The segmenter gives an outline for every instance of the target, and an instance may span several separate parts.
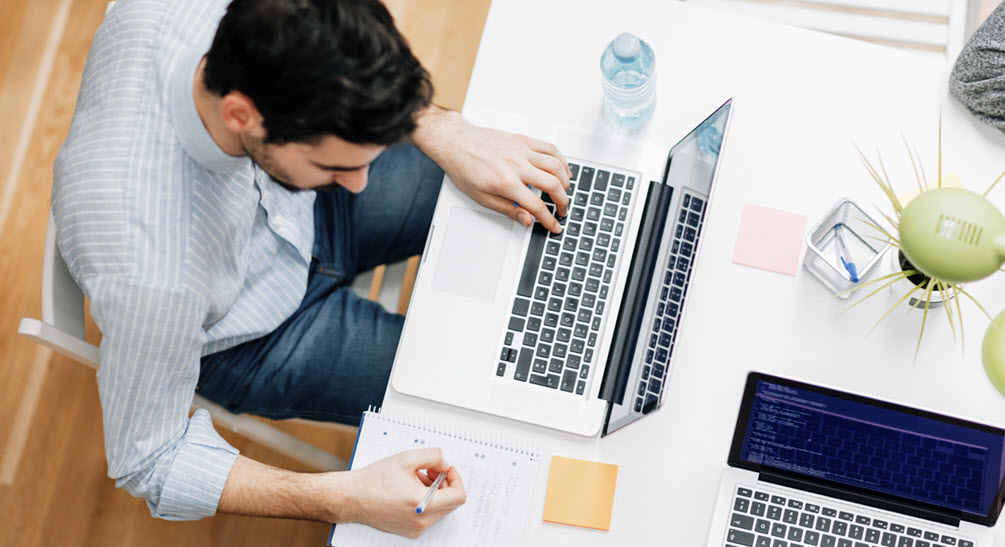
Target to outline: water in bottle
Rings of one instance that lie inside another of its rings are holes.
[[[655,106],[656,98],[655,75],[655,59],[653,51],[647,43],[630,33],[621,33],[605,49],[601,57],[601,68],[604,94],[603,107],[606,116],[619,126],[628,129],[633,129],[643,126],[651,119]]]

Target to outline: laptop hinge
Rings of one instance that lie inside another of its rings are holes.
[[[820,483],[813,480],[762,469],[759,473],[759,480],[848,501],[899,513],[952,526],[958,528],[961,521],[961,514],[912,504]]]

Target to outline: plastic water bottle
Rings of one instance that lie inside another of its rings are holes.
[[[603,108],[605,115],[617,125],[627,129],[633,129],[643,126],[651,119],[656,103],[656,88],[655,57],[652,49],[647,43],[630,33],[623,33],[618,36],[605,48],[600,61],[604,93]]]

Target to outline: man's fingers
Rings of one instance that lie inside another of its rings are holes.
[[[435,473],[430,473],[424,472],[420,470],[416,470],[415,473],[416,476],[423,485],[427,487],[431,486],[435,479]]]
[[[423,448],[421,449],[408,450],[398,454],[397,456],[402,464],[415,470],[434,468],[438,465],[443,465],[442,451],[438,448]]]
[[[563,160],[551,155],[539,153],[534,153],[528,159],[531,165],[554,176],[559,182],[564,190],[568,190],[570,183],[570,175],[567,164]]]
[[[562,228],[558,221],[538,195],[526,187],[521,186],[520,190],[514,201],[529,212],[547,229],[555,233],[560,233]],[[539,182],[543,185],[548,184],[544,182]],[[550,181],[555,181],[552,177]],[[565,190],[562,190],[563,195]],[[566,203],[568,199],[566,196]]]
[[[569,199],[566,191],[568,187],[568,176],[565,177],[565,182],[549,171],[539,168],[535,168],[524,174],[523,179],[551,197],[552,201],[556,206],[558,215],[563,217],[568,214]],[[532,160],[531,164],[534,165]]]
[[[569,168],[568,162],[564,155],[551,143],[528,137],[526,141],[529,147],[536,152],[554,157],[560,161],[567,173],[567,177],[571,175],[571,171]]]
[[[434,514],[441,511],[449,511],[465,503],[466,497],[463,484],[460,475],[456,469],[452,467],[447,472],[447,477],[433,496],[427,507],[427,511]]]

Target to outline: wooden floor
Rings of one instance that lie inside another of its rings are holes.
[[[247,518],[222,515],[196,522],[170,522],[152,519],[144,502],[120,491],[106,475],[100,410],[94,372],[15,335],[20,317],[40,317],[40,277],[53,159],[67,132],[83,66],[95,30],[101,22],[107,0],[0,0],[0,295],[0,547],[160,545],[324,545],[330,526],[318,523]],[[490,0],[385,0],[414,50],[433,75],[437,104],[458,110],[462,105]],[[321,428],[283,424],[288,431],[348,459],[354,438]],[[294,469],[296,464],[232,434],[223,435],[246,456]],[[88,338],[95,342],[99,335],[91,325]]]
[[[115,488],[105,474],[101,419],[94,372],[18,337],[15,333],[20,316],[40,317],[40,274],[53,158],[68,129],[80,76],[90,41],[103,16],[106,0],[0,0],[0,296],[0,547],[142,545],[323,545],[329,529],[325,524],[245,518],[222,515],[197,522],[174,523],[152,519],[144,503]],[[418,55],[433,75],[437,104],[460,109],[490,0],[385,0]],[[353,439],[306,426],[287,427],[287,430],[347,458]],[[279,466],[295,465],[230,433],[223,435],[246,455]],[[980,0],[985,17],[997,1]],[[89,337],[95,341],[98,335],[91,325]]]

